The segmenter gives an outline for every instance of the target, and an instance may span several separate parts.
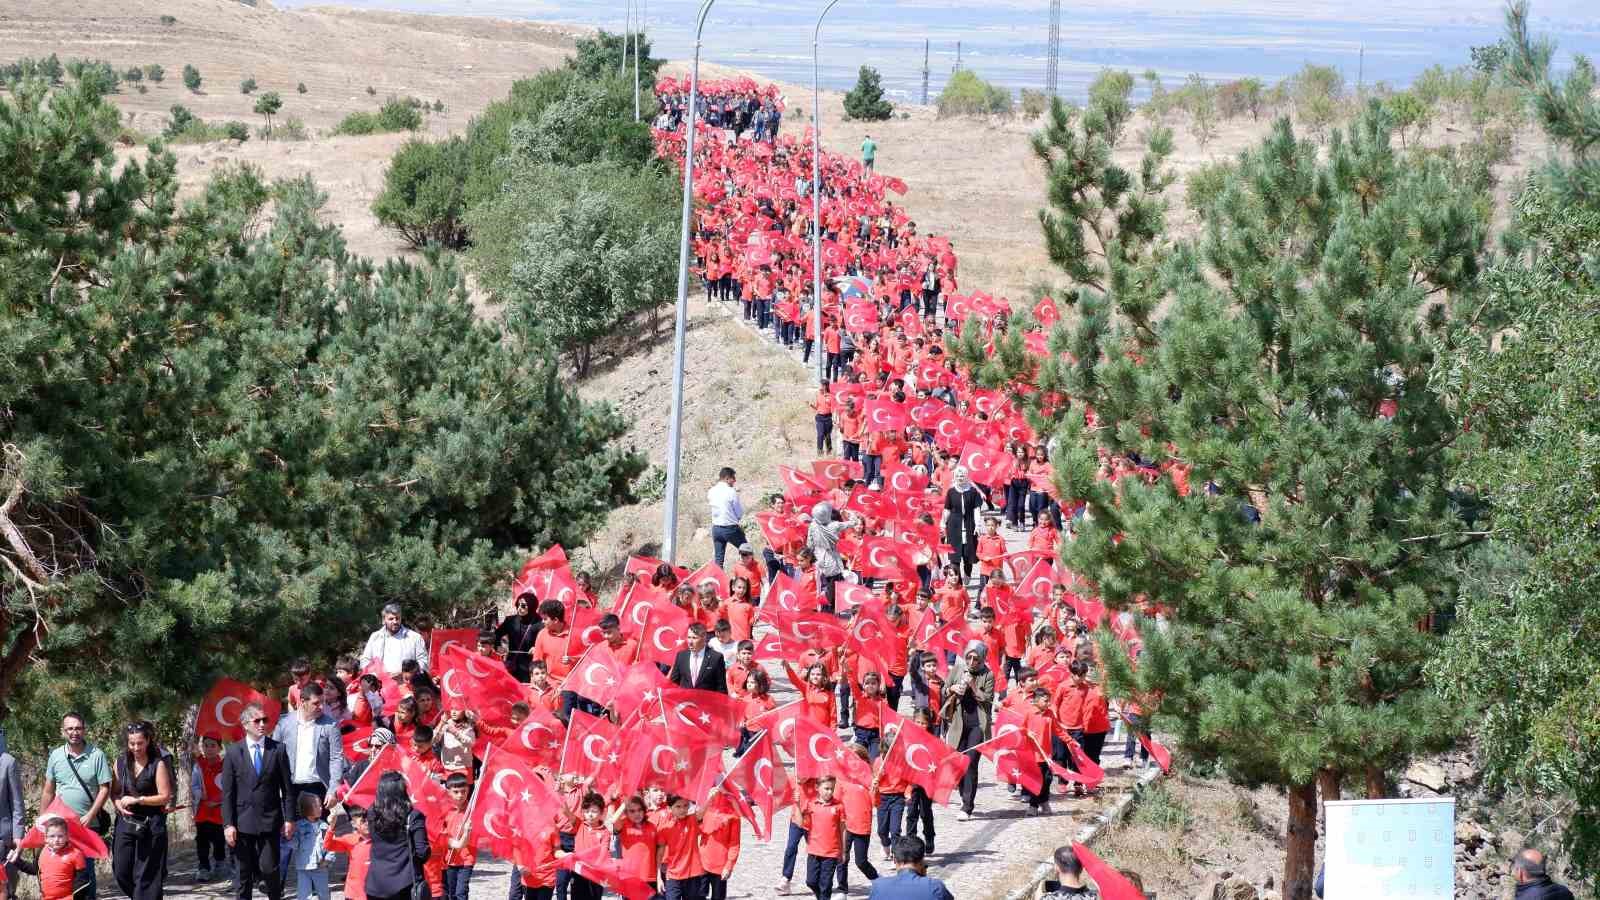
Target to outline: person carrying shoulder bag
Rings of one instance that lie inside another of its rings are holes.
[[[403,777],[392,770],[381,775],[368,817],[371,840],[370,862],[364,885],[368,900],[428,900],[430,892],[421,869],[431,855],[424,815],[413,810]]]

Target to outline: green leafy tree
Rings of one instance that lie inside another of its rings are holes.
[[[1050,259],[1078,284],[1102,290],[1129,273],[1131,264],[1147,256],[1164,229],[1164,202],[1160,197],[1174,177],[1164,166],[1173,149],[1170,129],[1159,127],[1151,131],[1137,176],[1112,161],[1112,153],[1133,113],[1129,100],[1133,83],[1128,73],[1106,71],[1090,85],[1088,105],[1078,112],[1057,99],[1052,103],[1049,121],[1032,139],[1033,152],[1045,167],[1049,207],[1038,213]]]
[[[585,80],[598,80],[621,73],[626,66],[626,79],[631,93],[635,41],[639,42],[638,51],[639,81],[642,91],[649,92],[655,83],[658,72],[666,60],[651,58],[651,40],[640,34],[621,34],[600,30],[594,37],[580,38],[575,41],[575,53],[566,60],[566,68]],[[630,92],[630,119],[632,101]]]
[[[1287,792],[1289,811],[1283,890],[1286,900],[1311,898],[1318,776],[1351,773],[1380,795],[1386,775],[1413,754],[1445,747],[1462,726],[1463,712],[1428,687],[1422,673],[1439,640],[1416,626],[1453,599],[1449,564],[1478,537],[1458,513],[1447,456],[1462,427],[1427,381],[1439,342],[1453,325],[1443,299],[1473,295],[1484,228],[1469,193],[1452,184],[1437,163],[1402,161],[1390,146],[1390,122],[1375,104],[1345,133],[1335,130],[1323,155],[1281,120],[1260,147],[1241,155],[1219,197],[1202,212],[1203,237],[1130,262],[1104,287],[1080,282],[1075,312],[1051,337],[1052,357],[1023,368],[986,361],[979,328],[965,329],[953,349],[964,361],[982,361],[980,383],[998,388],[1031,371],[1038,390],[1027,394],[1037,426],[1060,442],[1053,461],[1060,496],[1086,502],[1088,515],[1061,558],[1115,608],[1130,608],[1147,597],[1173,610],[1164,629],[1136,617],[1145,648],[1136,670],[1114,637],[1101,646],[1112,694],[1141,700],[1158,724],[1179,734],[1185,752],[1245,783],[1278,785]],[[1169,478],[1103,480],[1101,453],[1191,465],[1193,491],[1181,496]],[[1096,271],[1098,261],[1085,246],[1067,272]],[[996,340],[994,359],[1009,359],[1019,334]]]
[[[158,64],[150,64],[144,67],[144,74],[147,80],[156,83],[161,83],[164,79],[164,68]]]
[[[1190,75],[1185,85],[1184,106],[1190,117],[1190,132],[1203,151],[1217,135],[1217,90],[1204,77],[1196,73]]]
[[[116,124],[117,110],[80,84],[49,94],[38,81],[0,102],[0,158],[54,159],[53,165],[13,167],[0,183],[0,207],[9,225],[0,236],[0,404],[6,424],[0,457],[0,695],[15,740],[46,745],[62,709],[80,705],[105,718],[173,718],[221,674],[266,682],[277,679],[292,656],[328,658],[372,626],[379,603],[401,601],[411,619],[475,618],[503,593],[503,579],[530,547],[582,544],[643,470],[642,458],[613,444],[627,424],[607,408],[584,403],[567,387],[550,349],[477,314],[462,275],[447,259],[375,264],[347,253],[339,230],[322,219],[323,197],[307,179],[268,185],[251,169],[229,169],[180,205],[175,157],[162,151],[118,159],[104,137]]]
[[[465,168],[467,164],[466,141],[458,136],[444,141],[410,140],[396,153],[385,173],[384,189],[374,201],[373,213],[381,224],[396,231],[413,247],[420,248],[433,244],[458,249],[466,244],[467,234],[464,219]]]
[[[125,70],[122,76],[123,80],[135,83],[142,82],[144,78],[144,72],[139,66],[133,66]]]
[[[597,161],[614,161],[633,168],[641,167],[653,159],[654,147],[648,123],[633,123],[631,115],[631,93],[615,91],[618,81],[606,82],[577,82],[561,97],[543,108],[536,119],[526,120],[510,128],[509,152],[521,159],[537,164],[577,165]]]
[[[963,69],[953,73],[940,93],[936,102],[939,117],[993,115],[1009,118],[1013,111],[1013,101],[1011,93],[1008,89],[983,80],[973,70]]]
[[[306,94],[308,90],[304,82],[297,82],[296,89],[297,93],[302,95]]]
[[[880,73],[874,68],[867,66],[861,66],[858,73],[858,80],[855,86],[845,95],[843,103],[846,116],[851,119],[866,121],[883,120],[889,119],[893,112],[893,105],[884,98]]]
[[[1600,539],[1600,324],[1600,161],[1590,153],[1600,109],[1592,95],[1592,71],[1582,58],[1560,82],[1550,72],[1553,43],[1529,35],[1527,4],[1509,7],[1505,58],[1499,70],[1525,93],[1558,154],[1515,200],[1507,257],[1488,270],[1475,328],[1463,336],[1457,352],[1439,364],[1435,381],[1450,395],[1478,441],[1463,458],[1459,477],[1482,497],[1498,551],[1469,569],[1457,623],[1434,674],[1447,699],[1482,711],[1475,730],[1488,785],[1570,810],[1562,840],[1574,871],[1594,883],[1600,871],[1600,656],[1592,636],[1600,632],[1600,569],[1594,562]]]
[[[1408,132],[1418,141],[1431,122],[1432,110],[1415,92],[1407,91],[1389,97],[1384,102],[1400,136],[1403,147],[1408,145]]]
[[[186,64],[183,70],[182,79],[186,88],[192,92],[199,93],[203,82],[201,75],[198,69],[191,64]]]
[[[469,259],[479,280],[497,301],[506,304],[508,325],[522,332],[542,335],[570,355],[580,376],[589,370],[598,342],[613,335],[634,315],[658,307],[671,298],[676,277],[678,228],[675,212],[675,181],[657,169],[633,170],[611,161],[575,167],[520,158],[497,199],[474,209],[469,217],[474,242]]]
[[[169,117],[164,129],[164,136],[168,141],[172,141],[187,131],[199,121],[188,108],[180,104],[175,104],[170,107]]]
[[[240,92],[247,95],[253,93],[258,87],[257,83],[252,75],[241,80],[240,85]]]
[[[1326,135],[1327,129],[1337,121],[1345,88],[1343,77],[1336,68],[1308,63],[1290,80],[1290,90],[1294,106],[1295,118],[1320,140]]]
[[[273,118],[282,108],[282,99],[277,92],[266,92],[257,98],[254,108],[254,112],[263,117],[266,127],[266,136],[269,140],[272,134]]]
[[[1219,114],[1225,118],[1232,118],[1248,112],[1253,122],[1258,121],[1264,102],[1265,89],[1262,81],[1258,78],[1250,77],[1227,82],[1217,87],[1217,106]]]

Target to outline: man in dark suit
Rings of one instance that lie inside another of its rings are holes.
[[[224,757],[221,788],[224,837],[237,856],[236,900],[252,900],[254,883],[259,879],[269,900],[281,900],[283,880],[279,862],[280,837],[287,838],[293,835],[293,811],[290,805],[290,763],[283,744],[266,735],[268,721],[261,706],[252,704],[244,708],[240,718],[247,737],[229,747]]]
[[[677,654],[668,676],[670,682],[678,686],[727,693],[726,664],[721,654],[709,648],[707,632],[703,624],[696,622],[688,627],[685,639],[687,648]]]

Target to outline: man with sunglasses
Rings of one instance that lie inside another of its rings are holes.
[[[224,838],[237,857],[236,900],[251,900],[255,883],[260,881],[268,900],[281,900],[283,879],[280,864],[281,839],[293,835],[293,810],[291,806],[290,760],[283,744],[267,735],[268,719],[260,706],[252,703],[242,710],[241,723],[246,733],[245,738],[229,747],[224,756],[221,791]]]

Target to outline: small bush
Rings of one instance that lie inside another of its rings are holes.
[[[1406,91],[1387,98],[1385,106],[1401,138],[1402,147],[1409,146],[1409,140],[1419,140],[1431,121],[1434,110],[1413,91]]]
[[[964,69],[954,72],[937,99],[938,117],[982,115],[1010,116],[1012,112],[1012,95],[1008,89],[984,81],[973,71]]]
[[[252,75],[242,80],[239,85],[241,94],[249,95],[259,87],[256,80]]]
[[[458,249],[466,244],[467,231],[463,220],[465,177],[468,162],[466,142],[459,136],[440,142],[412,139],[397,152],[385,173],[385,188],[373,203],[373,213],[380,223],[396,231],[413,247],[421,248],[432,243]]]
[[[1190,209],[1198,213],[1210,206],[1220,195],[1234,166],[1230,161],[1221,161],[1202,165],[1188,175],[1185,188],[1185,200]]]
[[[222,126],[225,136],[230,139],[241,142],[247,141],[250,136],[250,129],[246,123],[238,121],[228,121]]]
[[[358,112],[349,114],[333,129],[332,134],[355,136],[405,131],[416,131],[422,126],[422,116],[417,105],[413,105],[412,98],[401,99],[391,97],[376,113]]]
[[[303,121],[297,117],[290,117],[274,124],[271,129],[270,134],[265,126],[256,129],[256,137],[282,141],[304,141],[310,139],[311,135]]]
[[[442,100],[436,99],[432,107],[433,113],[443,113],[445,110],[445,105]]]
[[[1263,106],[1265,90],[1262,80],[1255,78],[1245,78],[1227,82],[1217,86],[1216,91],[1217,110],[1223,118],[1230,119],[1248,112],[1253,121],[1258,121]]]
[[[158,64],[151,64],[144,67],[144,74],[146,79],[152,82],[158,83],[164,81],[164,68]]]
[[[142,95],[148,93],[148,89],[145,84],[141,83],[135,85],[136,92]]]
[[[161,26],[170,27],[177,25],[177,18],[171,15],[160,15],[159,19]]]
[[[224,140],[247,141],[250,136],[250,129],[244,122],[231,121],[219,124],[208,124],[196,116],[184,106],[175,104],[170,108],[168,121],[163,132],[165,139],[172,143],[203,143]]]
[[[375,96],[377,92],[373,86],[370,85],[365,88],[367,94],[370,96]]]
[[[1036,118],[1044,114],[1049,109],[1050,96],[1043,91],[1025,88],[1020,91],[1019,102],[1022,114],[1026,118]]]
[[[1320,139],[1338,118],[1345,89],[1343,77],[1336,68],[1308,63],[1290,80],[1290,90],[1294,105],[1296,118]]]
[[[1188,829],[1193,819],[1193,815],[1184,803],[1172,793],[1165,783],[1157,781],[1140,790],[1131,818],[1136,822],[1181,834]]]
[[[298,82],[296,88],[297,93],[302,94],[306,94],[308,90],[304,82]]]
[[[183,82],[186,88],[195,93],[199,92],[203,83],[202,77],[198,69],[191,64],[186,64],[183,70]]]
[[[129,82],[137,83],[142,81],[144,77],[144,72],[139,66],[133,66],[124,71],[122,75],[123,80]]]

